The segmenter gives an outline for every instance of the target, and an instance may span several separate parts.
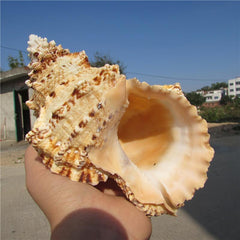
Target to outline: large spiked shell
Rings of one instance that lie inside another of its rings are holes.
[[[29,75],[30,79],[25,83],[34,90],[34,94],[27,104],[29,108],[34,110],[37,119],[32,130],[27,134],[26,138],[37,150],[43,159],[43,163],[55,173],[66,176],[75,181],[79,181],[95,185],[102,181],[106,181],[110,177],[114,179],[121,188],[128,199],[140,209],[150,216],[166,213],[174,215],[179,207],[183,205],[185,200],[191,199],[196,189],[203,187],[207,177],[207,171],[214,152],[209,143],[209,136],[206,122],[198,115],[195,107],[190,104],[184,96],[179,85],[150,86],[135,79],[126,80],[125,75],[120,75],[118,65],[108,65],[98,68],[91,67],[85,52],[73,53],[56,45],[54,41],[50,42],[34,35],[30,35],[28,51],[32,60],[29,66],[32,70]]]

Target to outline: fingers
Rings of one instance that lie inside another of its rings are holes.
[[[37,203],[40,195],[39,193],[42,191],[46,192],[46,188],[49,186],[45,183],[49,182],[48,178],[51,176],[48,176],[49,172],[46,168],[42,163],[42,159],[40,158],[38,154],[32,146],[29,146],[26,151],[25,154],[25,164],[26,184],[27,188],[29,192],[34,199]]]
[[[25,153],[25,166],[26,176],[27,182],[29,178],[32,184],[33,181],[34,183],[37,181],[52,183],[50,182],[59,181],[59,179],[65,180],[67,179],[56,174],[54,174],[42,163],[42,159],[38,154],[36,150],[30,145],[27,149]]]
[[[39,205],[46,202],[47,200],[52,201],[60,202],[63,200],[68,201],[68,199],[73,199],[73,197],[77,197],[77,193],[80,199],[86,198],[90,195],[100,193],[97,189],[89,185],[84,183],[71,181],[69,178],[52,173],[42,162],[42,160],[32,146],[29,146],[25,154],[25,160],[26,182],[27,188],[29,192],[34,199]],[[79,202],[79,199],[75,200]]]
[[[52,177],[50,171],[46,168],[42,162],[42,160],[38,154],[32,146],[30,145],[27,149],[25,153],[25,166],[26,178],[26,182],[27,188],[31,195],[31,191],[37,188],[41,190],[43,186],[45,186],[44,182],[50,182]]]
[[[30,145],[26,150],[25,155],[25,166],[26,174],[29,175],[29,174],[34,176],[36,172],[41,171],[45,168],[41,162],[42,161],[35,149]]]
[[[46,168],[38,154],[32,146],[29,146],[25,153],[25,163],[26,181],[26,185],[27,189],[32,197],[44,212],[44,209],[52,202],[57,201],[57,199],[60,195],[63,188],[63,186],[68,179],[64,177],[53,174],[50,170]]]
[[[45,214],[51,224],[59,222],[62,218],[74,209],[75,209],[75,204],[77,205],[81,198],[81,195],[88,195],[88,192],[84,189],[83,184],[70,181],[68,178],[64,177],[54,174],[48,169],[45,166],[42,162],[42,160],[32,146],[29,146],[26,151],[25,156],[26,185],[29,192],[32,197]],[[79,194],[78,196],[75,194]]]
[[[25,156],[25,167],[26,181],[27,189],[31,188],[31,186],[35,181],[35,179],[41,170],[42,166],[43,167],[41,163],[41,159],[38,155],[37,153],[31,145],[26,149]]]

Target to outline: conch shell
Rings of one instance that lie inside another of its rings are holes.
[[[102,181],[113,178],[133,204],[149,216],[158,215],[165,213],[175,215],[177,209],[184,204],[185,200],[191,199],[196,189],[203,187],[207,177],[207,171],[214,152],[209,143],[209,136],[206,121],[198,116],[196,108],[189,103],[183,94],[179,84],[159,86],[157,85],[151,86],[144,82],[142,83],[135,79],[126,80],[125,76],[120,74],[118,65],[107,65],[99,68],[91,67],[85,52],[73,53],[56,45],[54,41],[50,42],[34,35],[30,35],[28,52],[30,52],[31,62],[29,66],[32,70],[29,75],[30,79],[25,83],[34,90],[34,94],[27,104],[35,113],[37,119],[32,130],[26,135],[26,139],[32,144],[42,157],[43,163],[55,173],[68,177],[72,180],[96,185]]]

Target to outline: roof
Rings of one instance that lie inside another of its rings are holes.
[[[8,71],[2,72],[1,71],[0,83],[2,83],[13,80],[17,78],[26,76],[27,78],[29,71],[30,73],[30,69],[29,68],[25,66],[26,67],[22,67],[14,68]]]

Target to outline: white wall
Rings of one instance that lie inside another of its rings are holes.
[[[228,80],[228,95],[231,96],[236,96],[240,97],[240,77],[239,77],[232,79]]]
[[[8,92],[6,93],[2,93],[1,96],[1,102],[0,106],[1,112],[1,140],[8,139],[16,139],[15,126],[15,118],[14,105],[13,92]]]
[[[204,94],[205,99],[206,97],[206,102],[213,102],[220,101],[223,94],[223,90],[211,90],[213,91],[208,91],[208,92]]]
[[[30,110],[30,114],[31,124],[31,128],[33,128],[34,124],[35,120],[36,122],[36,117],[33,115],[34,111],[32,110]],[[28,91],[29,91],[29,99],[30,99],[33,93],[33,89],[30,88]]]

